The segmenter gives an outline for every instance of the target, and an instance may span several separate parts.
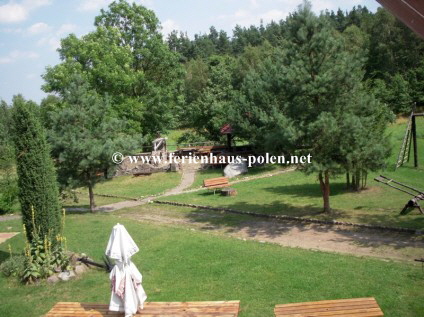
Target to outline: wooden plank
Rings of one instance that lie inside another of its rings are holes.
[[[378,306],[374,305],[358,305],[354,306],[346,306],[328,307],[324,307],[320,306],[316,307],[310,307],[312,306],[295,308],[280,310],[275,310],[276,312],[283,313],[287,313],[294,312],[298,313],[317,312],[323,312],[334,311],[347,310],[368,309],[380,309]]]
[[[347,303],[361,301],[374,301],[376,300],[372,297],[367,297],[369,298],[359,298],[349,299],[329,300],[316,301],[306,302],[295,303],[281,304],[275,306],[278,307],[282,307],[297,306],[301,306],[306,304],[310,305],[311,304],[317,304],[338,303],[345,302]]]
[[[374,298],[358,298],[354,299],[328,300],[311,302],[295,303],[276,305],[274,309],[275,316],[280,317],[317,317],[321,316],[325,317],[329,316],[344,317],[376,317],[384,315]]]
[[[203,182],[203,186],[206,188],[211,188],[209,189],[218,188],[228,187],[230,186],[229,183],[228,178],[224,177],[220,177],[220,178],[209,179],[205,179]]]
[[[208,186],[207,189],[222,188],[228,187],[231,185],[229,184],[223,184],[219,185],[213,186]]]
[[[374,307],[378,307],[378,305],[376,302],[368,301],[361,302],[357,301],[359,302],[354,302],[348,303],[344,302],[338,303],[328,303],[306,304],[298,306],[278,307],[276,307],[276,310],[296,310],[300,309],[317,308],[328,308],[349,307],[355,307],[359,306]]]
[[[144,308],[141,312],[135,315],[141,317],[196,317],[234,317],[238,316],[240,301],[223,301],[209,302],[151,302],[145,303]],[[45,315],[48,317],[67,317],[81,316],[104,317],[115,317],[125,315],[121,312],[113,312],[108,310],[108,305],[104,304],[92,303],[66,302],[59,302]]]

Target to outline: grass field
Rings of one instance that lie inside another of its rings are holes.
[[[424,309],[424,274],[420,266],[403,263],[389,262],[373,259],[286,248],[270,244],[219,237],[202,232],[140,223],[126,219],[122,214],[68,215],[65,232],[70,250],[86,253],[95,259],[100,260],[104,252],[112,226],[118,222],[124,224],[140,248],[140,252],[132,258],[143,275],[143,285],[150,301],[241,300],[241,317],[271,317],[274,304],[305,301],[374,296],[388,317],[405,317],[420,316]],[[22,286],[13,279],[0,278],[0,316],[39,316],[45,313],[58,301],[75,301],[109,303],[110,289],[107,273],[94,270],[77,280],[53,285],[42,283],[30,286]],[[0,231],[19,231],[21,227],[20,220],[0,222]],[[9,240],[14,253],[23,248],[22,234]],[[0,261],[8,256],[7,243],[0,244]]]
[[[177,146],[178,142],[176,141],[189,129],[178,129],[169,131],[166,137],[168,138],[167,141],[167,150],[169,151],[173,151],[177,150]]]
[[[195,180],[190,189],[202,187],[205,179],[215,178],[224,176],[223,169],[214,168],[212,169],[207,169],[201,170],[196,173]],[[231,179],[231,181],[235,181],[243,178],[247,176],[250,177],[258,176],[264,174],[275,172],[286,168],[286,166],[281,167],[277,165],[268,165],[264,166],[254,167],[248,169],[248,173],[237,176]]]
[[[62,204],[63,208],[82,208],[89,209],[90,207],[88,193],[78,193],[77,195],[76,193],[77,201],[76,201],[72,198],[63,199]],[[121,198],[105,197],[99,196],[95,196],[95,205],[97,206],[101,206],[115,203],[125,200]]]
[[[245,183],[240,183],[232,186],[238,190],[238,197],[223,197],[207,191],[202,191],[170,197],[166,200],[204,205],[224,207],[255,212],[340,220],[345,221],[421,229],[424,229],[424,217],[416,210],[405,216],[400,216],[399,212],[410,197],[405,194],[375,182],[372,178],[382,174],[424,190],[424,120],[417,120],[418,130],[419,169],[412,168],[412,160],[404,166],[395,171],[394,166],[403,137],[406,123],[403,119],[389,127],[388,131],[391,136],[393,147],[392,154],[388,161],[386,170],[375,173],[370,173],[368,181],[369,188],[359,193],[346,190],[344,176],[331,179],[331,203],[334,213],[330,216],[321,214],[322,206],[322,199],[318,181],[316,175],[306,176],[300,172],[295,172],[278,175],[270,178],[253,180]],[[205,176],[216,176],[212,173],[208,175],[206,170],[205,175],[201,175],[196,181],[200,181]]]
[[[120,198],[95,196],[95,200],[96,206],[101,206],[127,200],[129,198],[137,199],[142,197],[159,194],[178,185],[182,176],[178,173],[157,173],[147,176],[134,177],[132,176],[122,176],[107,180],[97,184],[94,190],[95,194],[120,196]],[[72,199],[67,199],[62,202],[65,208],[70,207],[89,208],[88,188],[80,188],[77,195],[78,201],[76,202]]]
[[[124,197],[135,198],[135,199],[143,197],[162,193],[167,190],[177,186],[181,179],[181,174],[170,172],[168,173],[155,173],[148,176],[141,176],[137,177],[131,176],[122,176],[114,178],[113,179],[104,181],[96,185],[94,192],[98,194],[120,196]],[[88,189],[82,189],[82,191],[88,194]]]

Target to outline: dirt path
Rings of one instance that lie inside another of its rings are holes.
[[[124,201],[98,207],[94,210],[102,212],[109,212],[116,211],[121,209],[139,206],[145,204],[149,202],[155,198],[164,197],[168,196],[175,195],[182,193],[184,189],[189,188],[193,183],[195,179],[195,175],[196,171],[200,168],[200,165],[188,164],[182,169],[181,181],[178,186],[167,191],[163,194],[158,196],[152,196],[144,198],[140,200],[134,201]],[[82,211],[75,208],[73,209],[67,209],[70,211]]]
[[[200,169],[200,164],[187,164],[183,166],[181,182],[178,186],[164,193],[164,194],[158,197],[163,197],[180,194],[181,193],[187,188],[188,188],[194,183],[195,177],[196,172]]]
[[[96,207],[95,211],[102,212],[111,212],[119,210],[125,208],[129,208],[139,206],[148,203],[154,199],[175,195],[203,190],[203,188],[197,188],[190,190],[184,190],[191,186],[194,183],[196,171],[200,169],[200,164],[184,164],[182,171],[182,175],[180,184],[176,187],[165,192],[164,194],[156,196],[151,196],[135,201],[124,201],[107,205]],[[241,179],[229,183],[234,184],[249,181],[255,179],[265,178],[293,171],[296,169],[294,168],[290,168],[272,173],[267,173],[262,175],[252,176],[247,176]],[[76,212],[85,212],[88,210],[85,208],[67,208],[67,211]]]
[[[359,256],[366,256],[403,261],[411,261],[424,256],[424,237],[417,235],[377,230],[328,225],[308,224],[291,221],[262,220],[246,216],[222,214],[222,213],[203,210],[190,211],[170,206],[142,206],[122,215],[139,221],[165,225],[183,227],[219,235],[229,236],[243,240],[253,240],[278,244],[282,246],[341,253]]]
[[[0,222],[11,220],[17,219],[21,218],[21,215],[3,215],[5,216],[0,216]]]

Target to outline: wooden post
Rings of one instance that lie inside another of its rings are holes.
[[[414,167],[418,168],[418,154],[417,143],[416,126],[416,117],[414,113],[412,116],[412,136],[414,155]]]
[[[227,146],[229,151],[232,152],[232,143],[231,145],[232,136],[229,132],[227,135]]]

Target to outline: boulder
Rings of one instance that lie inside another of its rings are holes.
[[[72,271],[65,271],[63,272],[62,272],[58,274],[58,278],[63,281],[67,281],[72,278],[75,278],[76,276],[74,272]]]
[[[242,163],[238,163],[228,164],[224,169],[224,175],[229,178],[231,178],[247,172],[248,171],[247,167],[247,163],[244,161],[240,162]]]
[[[54,274],[47,278],[47,283],[53,284],[59,282],[60,278],[59,280],[58,274]]]
[[[78,264],[77,266],[76,264],[74,271],[76,275],[78,275],[82,274],[88,270],[89,268],[84,264]]]
[[[77,265],[78,259],[80,256],[78,254],[74,253],[72,253],[69,258],[69,264],[74,267],[75,267],[76,263]]]

